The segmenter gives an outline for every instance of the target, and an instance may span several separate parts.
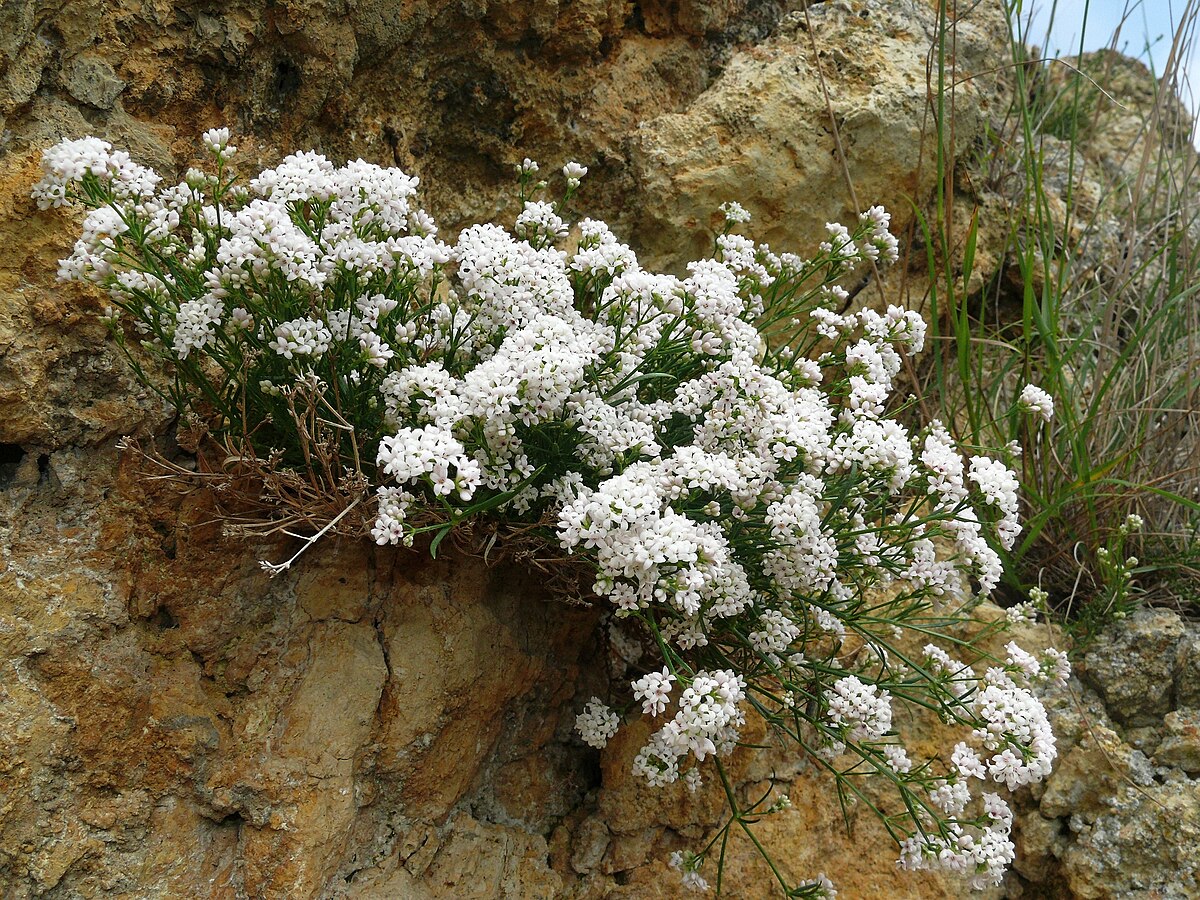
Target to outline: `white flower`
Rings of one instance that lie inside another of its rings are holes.
[[[676,680],[665,665],[661,672],[651,672],[636,681],[632,682],[635,698],[643,701],[643,714],[656,716],[665,711],[670,699],[671,686]]]
[[[404,523],[407,511],[416,498],[412,493],[393,487],[383,487],[377,491],[378,509],[377,518],[371,532],[373,539],[380,545],[389,544],[394,545],[402,542],[410,543],[404,530]]]
[[[845,226],[839,223],[826,223],[825,227],[828,234],[828,239],[820,244],[820,249],[829,256],[834,263],[843,265],[859,259],[860,252],[848,230]]]
[[[705,892],[709,888],[707,881],[699,874],[698,870],[703,862],[703,857],[686,851],[674,851],[669,858],[669,866],[680,870],[682,883],[684,887],[697,892]]]
[[[161,178],[157,173],[133,162],[126,151],[114,151],[108,142],[90,136],[75,140],[65,140],[45,151],[42,158],[43,178],[32,187],[31,194],[41,209],[63,206],[67,201],[67,189],[91,175],[109,190],[116,199],[123,201],[149,199]]]
[[[880,206],[874,206],[858,216],[860,223],[871,226],[870,234],[861,242],[860,247],[864,257],[870,259],[880,259],[887,262],[895,262],[898,257],[898,241],[889,231],[891,215]]]
[[[230,144],[230,130],[226,127],[206,130],[202,136],[202,140],[209,152],[221,160],[229,160],[236,152],[236,147]]]
[[[1140,515],[1134,514],[1128,514],[1119,529],[1122,534],[1127,534],[1141,530],[1144,524],[1144,520]]]
[[[580,235],[579,245],[575,255],[570,262],[570,269],[585,274],[601,272],[611,276],[623,272],[638,272],[636,255],[628,246],[618,241],[605,223],[586,218],[579,223]],[[646,273],[640,273],[644,279],[631,287],[647,288],[652,301],[655,286],[673,284],[674,280],[666,276],[650,276]],[[622,285],[618,285],[615,281],[610,290],[615,295],[621,292]],[[672,292],[669,288],[663,287],[659,289],[660,296],[669,296]],[[646,292],[639,290],[643,297]]]
[[[249,311],[242,307],[236,307],[231,311],[230,318],[231,323],[243,330],[248,331],[253,328],[254,321],[252,316]]]
[[[385,474],[392,476],[401,484],[427,477],[436,495],[447,495],[457,492],[461,500],[469,500],[480,483],[481,474],[478,462],[468,456],[464,447],[448,430],[434,425],[427,425],[419,429],[401,428],[393,435],[381,439],[376,461]]]
[[[360,346],[366,358],[367,363],[377,368],[383,368],[387,366],[389,360],[393,358],[395,354],[391,347],[386,344],[375,332],[363,332],[358,338]]]
[[[1006,619],[1009,623],[1014,624],[1030,623],[1036,621],[1038,607],[1036,603],[1032,601],[1019,603],[1005,610]]]
[[[619,728],[619,717],[597,698],[593,697],[588,703],[584,712],[578,715],[576,721],[576,730],[588,745],[597,749],[603,749]]]
[[[768,812],[774,813],[783,811],[791,808],[793,804],[788,794],[782,793],[777,798],[768,808]]]
[[[706,880],[697,871],[689,871],[682,874],[681,881],[682,885],[687,889],[698,892],[706,892],[709,886]]]
[[[1052,419],[1054,412],[1054,402],[1052,397],[1045,391],[1039,387],[1028,383],[1022,390],[1019,397],[1019,403],[1022,410],[1036,415],[1047,423]]]
[[[1067,652],[1051,648],[1043,649],[1041,667],[1040,678],[1060,687],[1064,686],[1071,677],[1071,666]]]
[[[568,232],[567,224],[556,214],[554,204],[528,201],[516,221],[515,228],[516,234],[538,247],[564,238]]]
[[[765,610],[760,617],[760,630],[749,633],[750,644],[761,654],[783,654],[800,634],[800,628],[780,610]]]
[[[837,896],[837,892],[834,885],[830,879],[823,873],[818,873],[816,880],[810,885],[819,889],[818,893],[813,894],[813,898],[820,898],[820,900],[836,900]]]
[[[632,769],[633,773],[645,779],[651,787],[659,787],[676,782],[679,776],[678,762],[679,756],[668,746],[666,737],[660,732],[654,735],[635,757]]]
[[[202,299],[186,301],[180,305],[173,340],[173,348],[181,359],[187,358],[193,349],[202,349],[213,339],[215,326],[219,323],[224,308],[218,300]]]
[[[562,171],[570,188],[577,188],[581,181],[581,179],[588,173],[588,168],[576,162],[572,161],[563,166]]]
[[[994,524],[1004,549],[1011,549],[1020,531],[1019,516],[1019,483],[1015,474],[1001,462],[983,457],[973,456],[970,460],[968,479],[976,484],[983,495],[984,502],[999,509],[1002,517]]]
[[[898,774],[906,774],[912,769],[912,762],[903,746],[896,744],[889,744],[884,746],[883,751],[888,765],[892,770]]]
[[[889,692],[879,689],[877,685],[865,684],[855,676],[848,676],[837,681],[827,699],[828,705],[826,716],[833,725],[847,729],[852,740],[872,739],[882,737],[891,729],[892,715]]]
[[[964,742],[960,742],[956,745],[952,754],[952,762],[959,774],[964,779],[971,777],[986,779],[987,771],[977,753]]]
[[[281,356],[291,360],[297,356],[319,357],[328,350],[333,336],[325,324],[314,319],[305,317],[282,323],[274,328],[274,338],[267,346]]]
[[[987,685],[972,698],[972,710],[985,724],[972,733],[987,749],[995,754],[988,763],[988,769],[994,781],[1006,783],[1010,790],[1020,785],[1041,780],[1047,776],[1057,755],[1055,740],[1043,706],[1030,691],[1015,684],[1002,673],[992,677],[994,670],[990,670]]]
[[[719,208],[724,215],[726,222],[730,224],[742,224],[750,221],[751,217],[750,213],[739,203],[735,201],[728,201],[721,204]]]

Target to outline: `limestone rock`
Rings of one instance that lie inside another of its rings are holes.
[[[447,844],[439,847],[434,865],[417,877],[405,866],[396,866],[392,861],[353,879],[331,896],[359,898],[363,900],[435,900],[452,897],[467,900],[488,900],[499,897],[551,899],[562,895],[562,880],[546,866],[546,843],[542,837],[525,833],[518,829],[481,823],[465,815],[453,820]]]
[[[1200,708],[1200,635],[1192,633],[1179,643],[1175,671],[1175,694],[1178,705],[1182,707]]]
[[[65,67],[63,73],[64,86],[73,98],[86,105],[105,110],[112,109],[115,101],[127,83],[118,78],[111,65],[101,57],[84,54],[72,59]]]
[[[1107,810],[1122,787],[1127,784],[1144,787],[1153,783],[1153,773],[1148,759],[1140,752],[1124,744],[1116,733],[1103,727],[1095,727],[1057,764],[1040,801],[1039,808],[1043,816],[1050,818],[1081,816],[1089,820],[1098,817]]]
[[[896,231],[909,219],[909,198],[925,197],[933,184],[934,131],[925,127],[927,101],[926,62],[936,28],[936,6],[919,0],[842,2],[814,4],[786,18],[773,38],[734,54],[717,81],[685,110],[664,114],[645,123],[635,137],[632,160],[640,197],[648,198],[635,234],[654,262],[678,261],[681,248],[688,260],[705,252],[720,224],[719,204],[737,199],[755,216],[745,232],[778,248],[811,253],[822,238],[827,221],[852,221],[861,209],[881,203],[894,213]],[[990,52],[1007,28],[998,7],[981,3],[957,21],[959,143],[966,147],[982,130],[987,109],[995,97],[997,79],[984,73]]]
[[[575,872],[585,875],[596,869],[610,844],[610,834],[608,828],[600,821],[593,817],[582,822],[573,836],[573,850],[570,863]]]
[[[1071,819],[1076,836],[1065,851],[1063,862],[1073,895],[1088,900],[1127,898],[1182,900],[1196,896],[1200,888],[1200,785],[1184,778],[1172,784],[1124,785],[1114,794],[1111,808],[1091,821]]]
[[[536,885],[557,885],[534,836],[497,824],[448,824],[454,803],[491,764],[538,754],[558,730],[520,727],[562,706],[572,690],[574,661],[595,621],[591,611],[559,607],[551,618],[528,609],[534,582],[507,574],[504,588],[482,564],[459,558],[433,563],[413,554],[374,554],[334,545],[290,576],[268,582],[249,553],[220,547],[220,536],[192,526],[207,517],[201,509],[176,533],[174,497],[144,495],[133,481],[115,485],[113,456],[85,457],[76,469],[52,456],[64,488],[16,480],[3,497],[20,529],[4,535],[11,565],[0,581],[0,647],[17,679],[5,682],[4,772],[28,787],[0,805],[4,879],[38,893],[54,888],[86,897],[112,890],[168,896],[318,897],[359,869],[374,869],[396,851],[397,833],[435,835],[425,866],[410,866],[436,896],[538,895]],[[87,498],[101,527],[82,531],[67,521],[56,524],[55,494]],[[65,553],[91,564],[73,571],[49,562]],[[419,734],[399,726],[411,712],[422,715]],[[213,592],[213,572],[221,572],[222,590]]]
[[[1128,725],[1152,724],[1169,710],[1177,649],[1185,628],[1178,616],[1166,610],[1140,609],[1121,627],[1110,628],[1100,636],[1084,658],[1081,670],[1085,677],[1101,694],[1109,711],[1119,720]]]
[[[1018,817],[1014,826],[1013,840],[1016,850],[1014,868],[1024,879],[1042,886],[1054,882],[1060,865],[1059,860],[1065,849],[1066,841],[1063,835],[1064,825],[1058,818],[1049,818],[1036,812]]]
[[[1087,655],[1084,677],[1098,688],[1096,693],[1076,679],[1058,702],[1047,705],[1060,749],[1059,759],[1038,800],[1036,810],[1018,815],[1014,835],[1018,853],[1016,869],[1023,881],[1014,885],[1014,896],[1074,896],[1084,898],[1182,898],[1196,896],[1200,869],[1200,783],[1188,775],[1200,770],[1200,744],[1196,709],[1178,708],[1153,718],[1139,711],[1172,705],[1170,686],[1178,662],[1187,657],[1174,651],[1193,642],[1199,629],[1170,612],[1146,609],[1111,625]],[[1149,673],[1132,671],[1137,665],[1149,669]],[[1165,685],[1149,683],[1155,677],[1165,680]],[[1147,722],[1129,727],[1120,722]]]
[[[1190,775],[1200,774],[1200,710],[1192,709],[1180,709],[1168,713],[1164,719],[1165,734],[1155,753],[1155,761],[1161,765],[1178,767]]]

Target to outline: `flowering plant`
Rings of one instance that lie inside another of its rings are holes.
[[[1010,809],[991,785],[1014,787],[1046,776],[1056,749],[1034,683],[1066,677],[1066,659],[1053,652],[1037,659],[1010,642],[1007,657],[978,672],[978,653],[957,639],[961,660],[926,638],[944,636],[1000,578],[1000,561],[988,540],[1010,547],[1018,532],[1016,478],[1003,464],[983,456],[963,457],[938,422],[912,434],[896,420],[892,387],[905,355],[921,351],[925,328],[918,314],[898,308],[843,314],[848,296],[837,282],[862,262],[883,265],[897,257],[887,212],[873,207],[851,229],[833,224],[814,259],[778,254],[733,232],[746,211],[730,202],[711,258],[690,263],[685,278],[647,272],[603,222],[562,218],[587,169],[570,162],[561,201],[544,200],[535,162],[519,166],[521,210],[512,232],[492,224],[470,226],[449,246],[415,200],[416,179],[360,161],[339,168],[315,153],[297,153],[240,187],[232,172],[228,130],[205,133],[211,163],[172,186],[97,138],[63,142],[47,152],[35,196],[43,208],[79,201],[91,208],[61,278],[98,284],[111,297],[108,326],[138,374],[224,449],[224,464],[205,473],[229,493],[251,472],[258,517],[229,512],[241,527],[369,534],[379,544],[439,543],[477,522],[500,522],[582,564],[616,617],[637,624],[659,653],[654,667],[635,673],[619,711],[592,697],[576,722],[584,742],[602,748],[634,709],[660,724],[632,764],[651,787],[715,774],[729,802],[729,818],[706,846],[672,857],[689,887],[705,888],[701,865],[717,854],[718,887],[728,832],[741,827],[765,855],[787,896],[829,896],[826,879],[791,885],[752,833],[754,817],[788,807],[786,796],[741,809],[724,767],[749,714],[758,715],[854,796],[868,773],[894,786],[902,812],[883,817],[905,867],[964,871],[976,887],[997,883],[1013,856]],[[892,723],[896,704],[929,708],[964,731],[949,760],[912,760]],[[166,366],[167,386],[141,366],[146,353]],[[904,650],[905,630],[927,644],[919,654]]]

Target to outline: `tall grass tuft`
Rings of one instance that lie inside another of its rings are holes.
[[[1199,10],[1196,0],[1187,3],[1159,79],[1113,51],[1082,53],[1063,60],[1044,59],[1030,46],[1028,6],[1009,5],[1012,103],[972,162],[955,156],[951,48],[956,17],[943,0],[941,35],[930,77],[938,137],[938,190],[930,215],[919,215],[915,246],[924,248],[936,351],[915,375],[925,407],[941,416],[958,439],[973,446],[1008,444],[1023,488],[1025,533],[1006,557],[1007,585],[1015,594],[1044,589],[1084,642],[1138,601],[1165,602],[1200,613],[1200,268],[1200,208],[1191,121],[1177,97]],[[1025,384],[1037,384],[1056,398],[1055,416],[1044,423],[1020,412],[1016,400]]]

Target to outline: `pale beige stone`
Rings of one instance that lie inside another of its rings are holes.
[[[928,127],[926,65],[937,16],[929,3],[868,1],[856,3],[822,3],[788,16],[770,39],[736,52],[716,82],[683,111],[667,113],[644,123],[634,140],[632,160],[644,206],[636,235],[654,263],[667,264],[704,255],[721,223],[720,204],[737,199],[755,217],[743,231],[780,249],[811,253],[823,238],[826,221],[853,222],[858,212],[879,203],[895,214],[894,231],[902,234],[911,215],[910,198],[924,198],[934,183],[935,132]],[[981,4],[961,20],[957,46],[960,116],[956,139],[965,147],[983,130],[984,118],[980,113],[996,90],[990,53],[1006,28],[998,7]]]

